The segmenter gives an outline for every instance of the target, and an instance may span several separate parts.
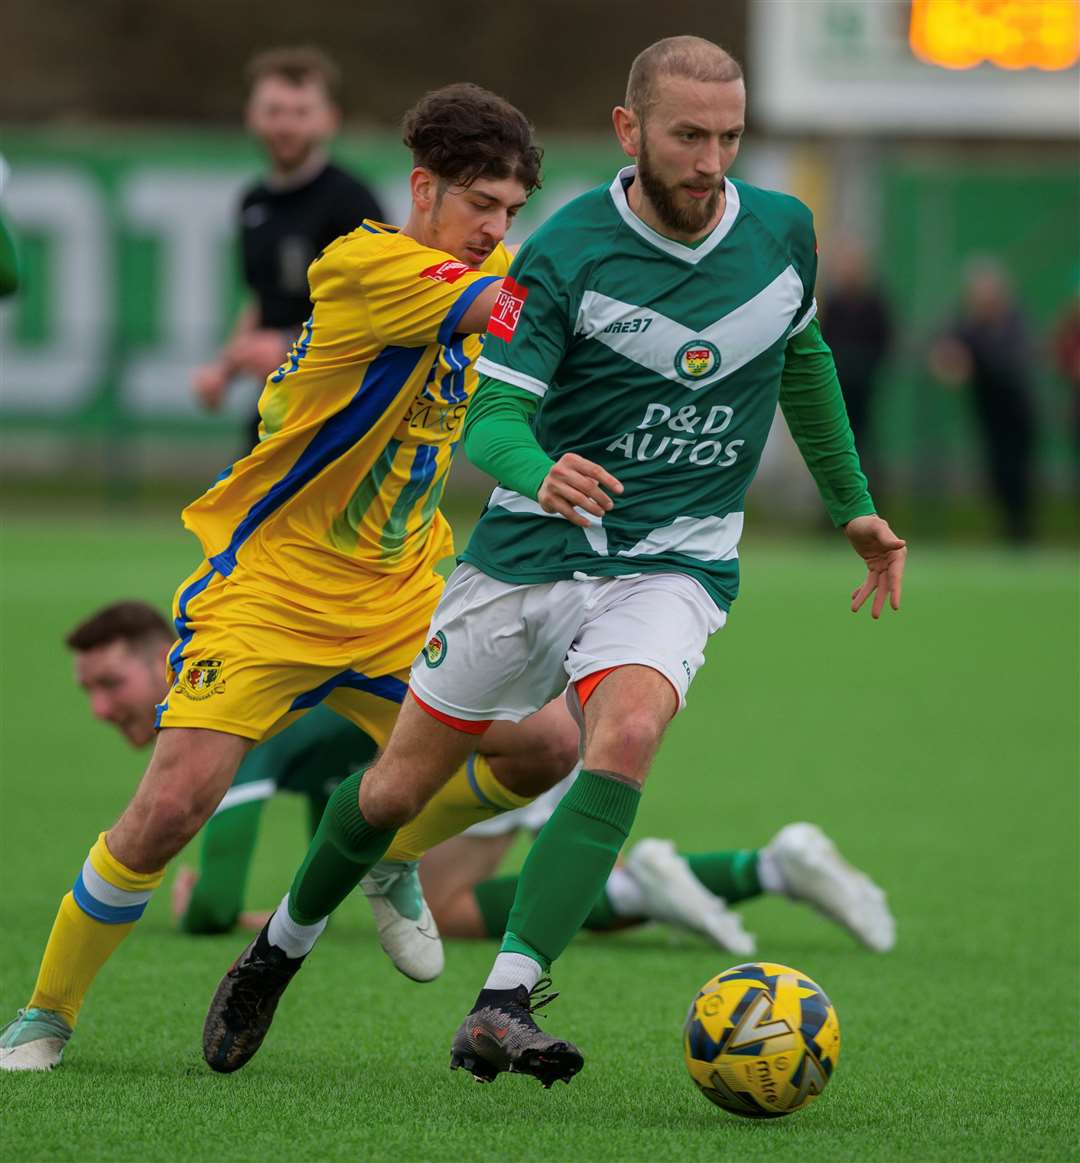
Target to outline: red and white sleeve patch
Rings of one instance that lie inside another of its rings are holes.
[[[508,342],[512,340],[523,308],[529,293],[528,289],[518,284],[512,278],[506,277],[489,319],[488,329],[491,334]]]
[[[419,277],[427,278],[437,282],[453,283],[473,269],[466,264],[455,260],[446,260],[421,271]]]

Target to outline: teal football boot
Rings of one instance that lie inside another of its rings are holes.
[[[72,1027],[58,1014],[52,1011],[38,1008],[19,1009],[16,1017],[0,1031],[0,1070],[13,1071],[48,1071],[60,1064],[65,1047],[73,1032]]]
[[[444,969],[444,952],[437,926],[422,892],[416,861],[395,861],[383,860],[375,865],[359,884],[367,897],[376,921],[380,944],[398,970],[413,981],[426,982],[436,979]]]

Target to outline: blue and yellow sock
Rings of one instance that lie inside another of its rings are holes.
[[[55,1011],[74,1027],[86,994],[98,972],[144,912],[151,893],[163,881],[164,869],[150,873],[139,873],[127,868],[111,854],[103,832],[91,850],[72,889],[62,900],[45,950],[34,992],[27,1006]]]
[[[417,817],[399,830],[385,858],[397,861],[415,860],[441,842],[464,831],[467,827],[506,811],[522,807],[531,802],[533,797],[524,797],[511,792],[500,783],[486,758],[474,753],[429,802]]]

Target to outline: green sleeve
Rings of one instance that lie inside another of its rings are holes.
[[[832,354],[815,320],[788,341],[780,388],[780,405],[794,440],[816,483],[830,517],[838,527],[858,516],[873,514],[875,510],[859,461]]]
[[[260,815],[265,801],[261,799],[238,804],[212,816],[203,829],[200,875],[187,909],[180,922],[181,930],[192,934],[207,935],[228,932],[234,927],[241,912],[248,874],[256,843]]]
[[[541,484],[554,463],[538,444],[530,424],[541,400],[532,393],[486,376],[482,380],[468,410],[464,426],[464,448],[472,463],[498,480],[504,487],[535,500]]]
[[[17,253],[13,239],[4,219],[0,215],[0,296],[6,296],[15,292],[19,286],[19,275]]]

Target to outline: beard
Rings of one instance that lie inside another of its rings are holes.
[[[287,141],[283,144],[272,145],[268,147],[272,163],[276,168],[286,174],[291,174],[307,165],[320,147],[318,142],[307,140]]]
[[[644,192],[659,218],[669,230],[683,234],[695,234],[704,231],[716,214],[723,185],[722,180],[704,201],[682,205],[676,199],[680,185],[665,185],[652,165],[646,140],[643,134],[637,161],[637,177],[640,181]]]

